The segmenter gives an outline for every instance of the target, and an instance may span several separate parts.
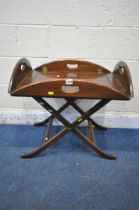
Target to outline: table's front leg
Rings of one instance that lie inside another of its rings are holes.
[[[68,132],[68,129],[66,128],[64,129],[54,136],[47,141],[43,142],[45,143],[43,144],[35,150],[31,152],[24,153],[24,154],[20,156],[23,158],[30,158],[34,157],[39,154],[45,150],[51,145],[55,142],[57,141]]]
[[[114,160],[116,159],[116,156],[112,154],[108,154],[110,153],[105,152],[102,150],[97,146],[95,146],[97,145],[88,138],[81,132],[77,129],[76,128],[72,131],[77,134],[78,138],[79,136],[81,140],[85,143],[97,153],[107,159]]]

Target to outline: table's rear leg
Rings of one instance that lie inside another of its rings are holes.
[[[92,123],[89,119],[88,122],[88,127],[90,139],[95,145],[95,138],[93,128]]]
[[[39,154],[49,147],[50,145],[57,141],[69,131],[68,128],[66,128],[64,129],[54,136],[47,141],[44,142],[46,143],[44,143],[39,147],[33,151],[31,152],[25,153],[22,155],[20,156],[23,158],[31,158]]]
[[[44,137],[44,142],[48,141],[52,128],[53,117],[52,116],[49,120],[48,124]]]

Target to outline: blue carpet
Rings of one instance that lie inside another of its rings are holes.
[[[111,152],[117,156],[117,160],[107,160],[99,156],[86,145],[77,138],[74,134],[70,133],[54,144],[39,156],[31,159],[21,159],[20,154],[26,151],[31,151],[41,144],[44,131],[44,127],[35,127],[26,125],[22,126],[8,125],[1,125],[0,130],[0,210],[84,210],[139,210],[139,130],[131,129],[108,129],[108,131],[101,131],[95,130],[97,145],[106,151]],[[55,127],[53,130],[53,134],[59,131],[62,127]],[[81,128],[84,133],[86,133],[86,128]]]

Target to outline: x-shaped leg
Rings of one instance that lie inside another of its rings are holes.
[[[58,110],[59,113],[63,111],[65,109],[70,105],[76,109],[80,114],[84,114],[84,112],[75,102],[76,99],[74,98],[70,98],[72,99],[66,99],[67,103],[65,103],[62,107],[61,106]],[[88,119],[92,122],[93,126],[94,126],[98,129],[103,130],[107,130],[107,128],[101,125],[100,125],[92,119],[90,118]],[[34,125],[37,126],[42,126],[47,124],[50,118],[49,116],[48,118],[40,122],[35,123]]]
[[[49,118],[55,117],[56,118],[63,123],[66,127],[61,131],[57,134],[48,140],[48,136],[47,138],[46,136],[47,140],[44,141],[43,145],[38,148],[34,151],[29,153],[26,153],[22,155],[22,158],[27,158],[36,156],[38,154],[43,151],[47,148],[52,144],[58,140],[59,140],[59,138],[63,136],[70,131],[73,131],[76,135],[80,137],[80,139],[84,142],[99,154],[104,157],[108,159],[116,159],[116,157],[103,151],[98,147],[97,147],[95,143],[93,131],[93,127],[91,125],[92,121],[91,123],[90,116],[93,114],[101,108],[111,100],[107,99],[104,99],[99,102],[94,106],[84,113],[77,119],[72,123],[71,123],[62,116],[59,111],[57,111],[49,104],[43,99],[40,97],[33,97],[39,104],[52,114],[53,115]],[[75,127],[82,123],[82,122],[87,119],[89,122],[89,127],[90,139],[86,137],[83,133]],[[50,129],[49,126],[51,127],[51,122],[49,121],[50,124],[49,125],[46,134],[48,135]],[[91,129],[92,127],[92,131]]]
[[[62,106],[56,111],[59,113],[60,113],[64,110],[70,105],[73,103],[71,102],[73,102],[77,99],[74,98],[69,99],[63,106]],[[49,121],[51,117],[51,116],[46,119],[40,122],[35,123],[34,125],[37,126],[41,126],[46,125]]]
[[[91,122],[93,126],[94,125],[97,129],[103,130],[107,130],[107,128],[101,125],[100,125],[94,121],[94,120],[89,117],[88,118],[87,120]],[[84,112],[74,101],[71,101],[70,104],[73,108],[74,106],[74,110],[75,108],[81,115],[85,113]],[[65,100],[68,101],[68,99]]]

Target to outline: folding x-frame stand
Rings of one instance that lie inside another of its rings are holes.
[[[58,140],[70,131],[74,132],[77,136],[97,153],[105,158],[114,160],[116,157],[103,151],[97,146],[96,145],[94,134],[93,127],[94,126],[99,129],[105,129],[107,128],[101,126],[89,117],[96,112],[110,101],[110,99],[103,99],[101,100],[95,105],[85,112],[75,103],[76,98],[64,98],[67,102],[58,110],[57,111],[41,97],[33,97],[36,101],[50,113],[51,113],[51,116],[45,120],[39,123],[35,124],[39,126],[48,123],[48,124],[45,135],[44,136],[44,141],[42,145],[34,151],[33,152],[25,153],[20,157],[24,158],[28,158],[33,157],[44,151],[46,149],[52,144]],[[63,110],[67,108],[69,105],[73,106],[81,115],[80,117],[76,119],[73,123],[71,123],[60,114]],[[65,127],[65,128],[51,138],[49,138],[52,126],[53,118],[57,118]],[[89,138],[82,133],[82,132],[78,130],[76,126],[80,125],[85,120],[89,121],[88,122],[88,126],[89,134],[90,138]]]

